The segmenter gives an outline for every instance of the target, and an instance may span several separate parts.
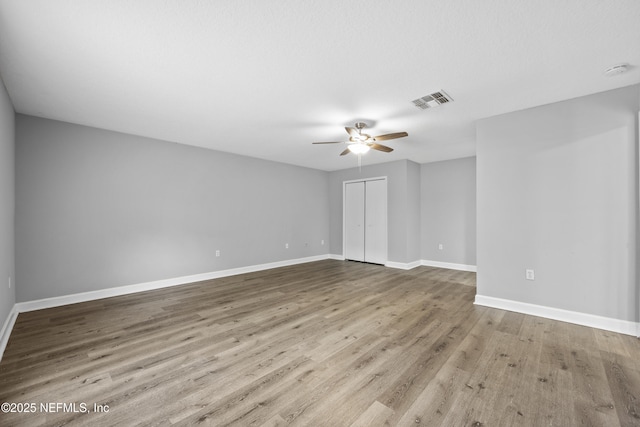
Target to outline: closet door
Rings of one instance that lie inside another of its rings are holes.
[[[365,261],[365,183],[363,182],[345,183],[345,195],[344,220],[345,228],[344,232],[345,244],[345,258],[348,260],[361,261]]]
[[[387,191],[386,180],[372,180],[365,182],[365,230],[364,243],[365,241],[364,256],[365,262],[380,264],[384,265],[387,261]]]

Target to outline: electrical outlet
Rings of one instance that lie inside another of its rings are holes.
[[[438,246],[439,251],[440,250],[443,250],[443,245],[441,242]]]
[[[526,279],[529,280],[535,280],[535,274],[533,269],[526,269],[525,274]]]
[[[215,252],[215,256],[218,257],[220,257],[220,250],[216,250]]]
[[[285,249],[288,249],[289,248],[289,244],[287,243],[285,243]]]

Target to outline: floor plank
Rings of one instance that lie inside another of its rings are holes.
[[[0,413],[1,426],[227,425],[232,426],[488,426],[589,425],[640,426],[640,342],[633,337],[475,305],[475,273],[421,266],[407,271],[360,263],[327,260],[21,314],[19,315],[0,366],[0,402],[35,403],[35,411]]]

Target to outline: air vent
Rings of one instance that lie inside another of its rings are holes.
[[[441,90],[442,91],[435,92],[412,101],[416,107],[424,110],[435,107],[447,103],[454,101],[448,94]]]

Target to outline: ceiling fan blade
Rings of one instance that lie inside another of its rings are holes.
[[[346,127],[345,128],[345,129],[350,136],[354,137],[358,137],[360,134],[358,130],[354,128]]]
[[[314,142],[311,144],[329,144],[342,143],[344,142],[338,141],[331,141],[329,142]]]
[[[408,132],[399,132],[395,133],[386,134],[378,136],[372,138],[376,141],[381,141],[395,139],[408,136]]]
[[[380,151],[387,152],[392,152],[393,150],[393,148],[379,144],[373,143],[369,143],[371,144],[366,144],[368,145],[373,149]]]
[[[341,156],[343,156],[351,152],[350,151],[348,148],[344,150],[340,155]]]

